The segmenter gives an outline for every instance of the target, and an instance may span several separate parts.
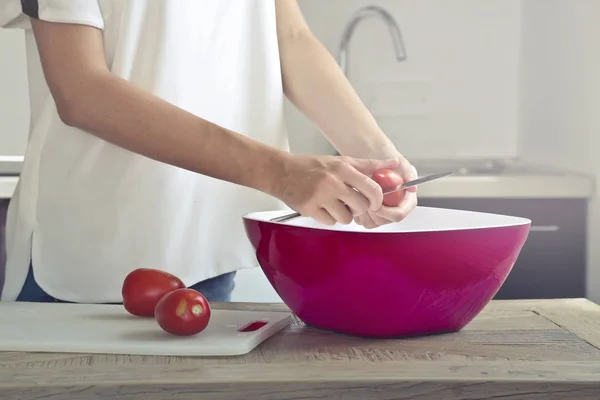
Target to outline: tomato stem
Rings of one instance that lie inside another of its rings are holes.
[[[197,316],[201,314],[203,310],[202,306],[198,305],[194,305],[191,310],[194,315]]]

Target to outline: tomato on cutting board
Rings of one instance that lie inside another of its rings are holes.
[[[181,336],[190,336],[195,335],[203,331],[208,325],[211,315],[211,310],[207,299],[199,292],[193,289],[179,289],[165,295],[158,303],[155,310],[155,318],[161,328],[165,331],[171,334]]]
[[[177,277],[167,272],[161,270],[145,268],[141,268],[135,270],[128,274],[124,281],[122,288],[122,295],[124,308],[130,313],[137,316],[148,317],[153,317],[156,306],[160,299],[168,293],[177,289],[186,288],[185,284]]]
[[[383,169],[373,172],[372,179],[377,182],[384,192],[402,185],[404,181],[400,174],[397,171],[389,169]],[[384,195],[383,205],[391,207],[399,206],[405,195],[404,190],[400,190]]]

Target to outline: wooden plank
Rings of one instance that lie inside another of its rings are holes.
[[[481,314],[477,317],[468,325],[462,331],[494,331],[531,330],[561,330],[561,328],[547,318],[541,317],[530,310],[524,311],[520,311],[503,312],[505,311],[493,312],[486,312]]]
[[[274,385],[264,382],[247,384],[241,391],[237,386],[222,384],[205,385],[200,388],[196,385],[154,385],[150,386],[135,384],[119,387],[96,386],[76,387],[32,388],[26,391],[18,389],[8,389],[1,392],[4,400],[37,400],[60,399],[95,400],[200,400],[307,400],[311,399],[352,400],[406,400],[429,399],[458,400],[480,400],[485,399],[518,400],[598,400],[600,393],[597,383],[580,383],[564,382],[547,384],[515,382],[458,382],[454,383],[438,382],[424,384],[417,382],[380,382],[376,387],[362,381],[349,382],[319,383],[308,384],[291,382]]]
[[[39,375],[14,375],[9,384],[4,383],[0,389],[1,398],[30,400],[53,398],[69,398],[69,394],[76,395],[78,400],[125,398],[129,400],[170,399],[186,400],[207,399],[308,399],[312,398],[355,399],[406,399],[429,398],[458,399],[504,398],[551,399],[598,399],[600,368],[598,363],[567,362],[552,364],[545,362],[531,362],[511,363],[507,362],[441,363],[422,362],[408,363],[389,362],[375,363],[358,363],[338,362],[333,365],[326,363],[298,363],[293,379],[288,371],[275,364],[256,366],[234,365],[191,368],[175,364],[90,367],[70,367],[50,380],[47,373],[43,381],[31,384]],[[361,378],[355,378],[356,371],[360,371]],[[77,383],[70,374],[79,378]]]
[[[147,384],[193,384],[253,382],[286,382],[291,381],[314,382],[358,380],[380,382],[392,380],[405,381],[471,380],[475,381],[496,380],[523,382],[551,382],[555,381],[600,382],[600,363],[596,361],[560,361],[553,363],[542,361],[519,361],[515,362],[498,360],[452,361],[447,360],[402,362],[395,361],[331,360],[324,362],[298,362],[284,368],[276,363],[264,363],[260,365],[193,363],[180,358],[173,358],[167,363],[144,362],[96,363],[92,361],[90,365],[61,363],[40,365],[36,363],[18,371],[2,368],[2,387],[12,387],[25,385],[42,386],[94,384],[101,382],[116,384],[142,383]]]
[[[521,329],[562,329],[550,321],[544,318],[532,318],[531,311],[540,304],[540,301],[520,301],[504,300],[502,301],[492,301],[464,330],[490,329],[511,330],[516,328]],[[211,303],[211,307],[218,309],[229,309],[255,311],[264,311],[271,312],[276,311],[287,312],[291,312],[285,304],[281,303]],[[293,325],[303,325],[301,320],[294,316],[294,320]],[[549,300],[551,304],[555,304],[553,300]]]
[[[597,349],[600,349],[600,306],[586,299],[571,299],[559,302],[551,303],[541,303],[532,307],[532,311],[544,317],[558,326],[575,334],[587,343]]]
[[[600,399],[600,307],[585,300],[493,301],[469,326],[459,333],[407,339],[368,339],[336,334],[308,327],[297,319],[290,327],[269,339],[248,355],[238,357],[208,358],[16,353],[0,353],[0,398],[29,400],[75,397],[82,400],[120,398],[133,400],[172,399],[308,399],[313,398],[352,399],[415,399],[419,398],[474,399],[501,397],[505,399]],[[255,310],[288,311],[284,304],[242,304],[224,303],[212,307]]]

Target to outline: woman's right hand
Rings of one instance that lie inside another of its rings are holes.
[[[376,211],[382,206],[383,198],[382,188],[370,177],[375,171],[384,168],[394,169],[398,167],[398,160],[382,160],[358,159],[341,156],[314,156],[296,155],[288,158],[283,169],[278,174],[278,181],[276,185],[276,196],[297,212],[304,216],[310,217],[325,225],[332,225],[336,223],[349,224],[355,216],[364,214],[367,210]]]

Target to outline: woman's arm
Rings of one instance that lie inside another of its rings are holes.
[[[105,60],[102,33],[96,28],[81,25],[53,23],[32,19],[32,24],[46,80],[56,103],[59,114],[65,123],[89,132],[107,141],[150,158],[209,176],[260,190],[270,194],[276,194],[275,183],[289,153],[272,148],[202,119],[151,94],[110,73]]]
[[[416,171],[400,153],[380,128],[347,79],[332,56],[311,32],[303,16],[296,0],[276,0],[278,37],[285,94],[295,106],[314,122],[336,149],[343,155],[360,158],[394,158],[399,160],[399,171],[405,181],[416,178]],[[358,222],[369,228],[373,228],[394,221],[399,221],[406,217],[417,205],[416,188],[405,191],[404,200],[396,207],[383,207],[376,211],[369,211],[357,218]]]
[[[291,155],[209,122],[169,103],[135,86],[111,73],[106,64],[101,31],[90,26],[45,22],[32,17],[32,24],[46,80],[62,120],[67,124],[91,133],[109,142],[147,157],[205,175],[253,188],[278,198],[297,211],[327,224],[336,222],[349,223],[354,215],[343,205],[349,205],[355,213],[363,213],[368,209],[376,210],[382,205],[383,196],[380,187],[368,177],[374,169],[397,167],[397,161],[356,160],[345,157],[316,157]]]
[[[284,87],[284,91],[288,99],[311,120],[315,123],[332,144],[341,154],[354,157],[378,156],[397,157],[396,148],[382,131],[349,82],[330,53],[311,32],[301,12],[296,0],[276,0],[278,36]]]

